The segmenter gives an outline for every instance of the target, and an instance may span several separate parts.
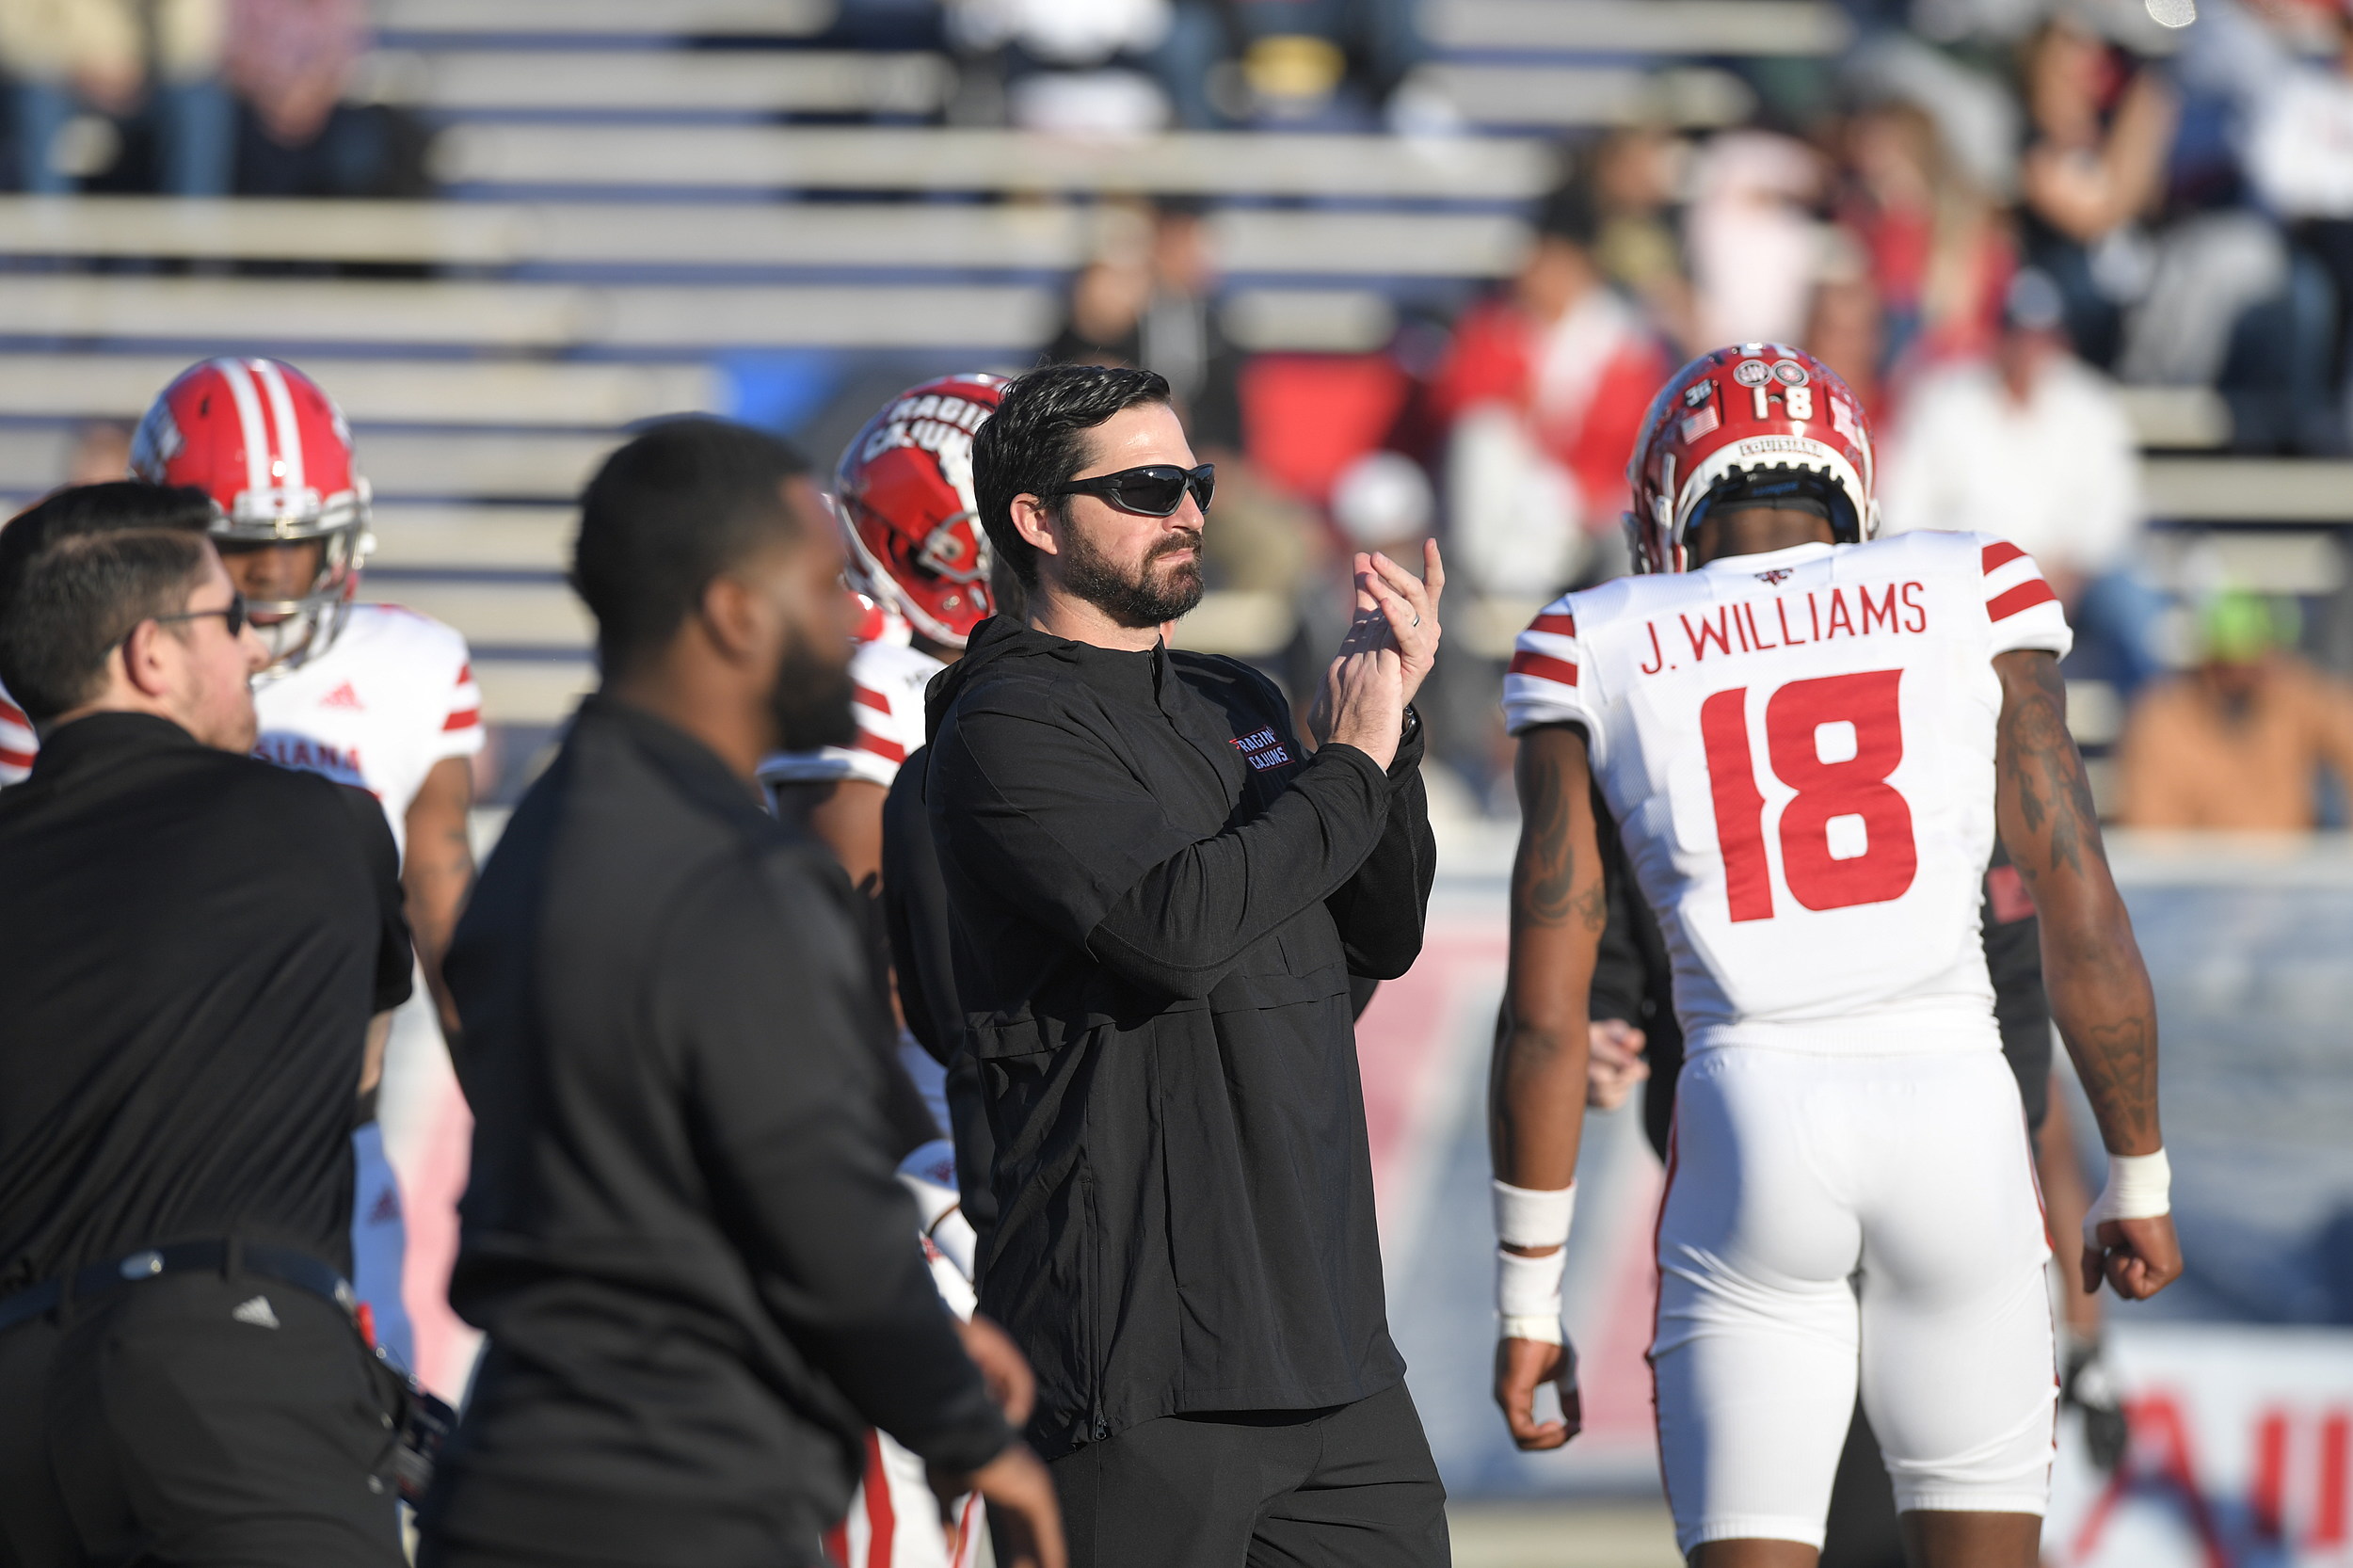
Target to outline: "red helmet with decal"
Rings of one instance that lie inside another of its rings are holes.
[[[914,387],[889,402],[845,448],[835,472],[835,503],[846,535],[850,584],[856,590],[904,617],[921,637],[948,648],[962,648],[973,629],[993,612],[987,584],[991,550],[977,515],[971,474],[971,437],[999,406],[1005,378],[972,373],[948,376]]]
[[[274,670],[288,670],[324,651],[341,628],[369,547],[370,488],[357,471],[350,430],[339,409],[314,381],[292,364],[265,358],[219,358],[191,366],[168,386],[147,411],[132,441],[133,474],[150,483],[194,487],[210,495],[219,511],[211,532],[225,549],[321,541],[318,563],[308,590],[296,599],[252,603],[258,630],[271,648]]]
[[[1734,503],[1820,511],[1840,542],[1862,542],[1877,533],[1873,448],[1867,419],[1851,391],[1836,374],[1802,350],[1780,344],[1752,343],[1722,348],[1689,361],[1658,393],[1647,413],[1627,472],[1634,508],[1625,519],[1638,571],[1687,570],[1688,539],[1710,508]]]

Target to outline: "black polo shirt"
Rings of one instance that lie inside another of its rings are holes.
[[[353,1172],[350,1139],[369,1016],[408,998],[411,962],[393,844],[377,803],[361,792],[203,745],[168,719],[104,712],[65,725],[45,740],[29,778],[0,793],[0,1297],[77,1266],[164,1242],[233,1237],[295,1247],[348,1272]]]

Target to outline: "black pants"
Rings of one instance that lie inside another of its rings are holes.
[[[189,1568],[403,1568],[392,1473],[394,1385],[339,1307],[302,1289],[261,1276],[175,1273],[114,1290],[83,1310],[70,1305],[0,1334],[0,1568],[58,1568],[88,1563],[166,1563]]]
[[[1410,1394],[1402,1384],[1350,1405],[1321,1411],[1224,1413],[1159,1418],[1074,1451],[1050,1465],[1064,1516],[1072,1568],[1444,1568],[1450,1561],[1444,1491]]]

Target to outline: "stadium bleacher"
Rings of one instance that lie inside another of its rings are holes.
[[[918,51],[856,53],[814,43],[834,15],[824,0],[675,0],[656,10],[621,0],[382,0],[363,91],[432,116],[440,201],[312,201],[0,198],[0,495],[24,499],[55,484],[83,422],[130,420],[176,366],[204,352],[267,349],[308,364],[344,404],[378,495],[378,551],[367,590],[445,616],[472,639],[493,716],[524,728],[553,724],[589,676],[584,621],[560,583],[565,503],[625,426],[666,411],[741,408],[732,359],[747,352],[943,355],[1002,368],[1022,364],[1052,328],[1059,285],[1144,192],[1210,196],[1232,336],[1252,349],[1367,350],[1387,338],[1400,302],[1449,299],[1509,270],[1526,236],[1525,204],[1555,178],[1552,131],[1653,118],[1713,126],[1749,113],[1749,88],[1694,56],[1832,56],[1849,40],[1845,13],[1817,0],[1443,0],[1425,8],[1436,80],[1480,134],[1419,136],[1200,133],[1095,141],[1011,131],[825,120],[933,115],[952,85],[945,57]],[[2338,553],[2328,530],[2353,514],[2353,463],[2225,457],[2229,412],[2204,389],[2139,389],[2129,394],[2154,516],[2220,531],[2235,579],[2297,587]],[[1204,609],[1192,635],[1237,648],[1279,640],[1280,607],[1239,600]]]

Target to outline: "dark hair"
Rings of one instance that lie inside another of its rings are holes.
[[[743,424],[699,415],[659,422],[610,456],[585,488],[570,582],[598,621],[600,655],[608,675],[668,643],[687,618],[711,582],[779,536],[794,536],[802,525],[782,496],[784,482],[809,472],[805,458],[785,441]]]
[[[42,723],[95,698],[103,688],[108,656],[142,620],[182,611],[213,552],[196,531],[150,528],[60,536],[19,565],[0,589],[0,680],[29,717]]]
[[[980,519],[995,549],[1025,587],[1035,587],[1038,570],[1035,549],[1016,533],[1009,514],[1013,498],[1025,493],[1048,498],[1058,514],[1065,502],[1055,493],[1079,472],[1088,455],[1083,434],[1130,407],[1171,402],[1170,383],[1154,372],[1128,368],[1057,363],[1037,368],[1014,380],[1004,391],[997,411],[980,427],[972,445],[973,484]]]
[[[204,491],[191,487],[158,486],[137,481],[112,481],[69,487],[56,490],[0,527],[0,601],[5,601],[10,584],[30,559],[55,541],[69,537],[114,531],[159,529],[206,532],[219,512]]]

